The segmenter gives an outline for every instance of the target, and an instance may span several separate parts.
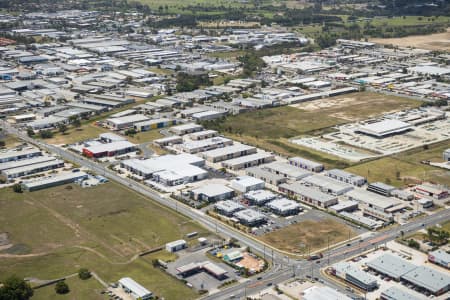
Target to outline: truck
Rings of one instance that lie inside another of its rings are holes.
[[[316,260],[322,258],[323,258],[323,254],[321,253],[317,254],[313,254],[308,257],[308,261],[311,261]]]

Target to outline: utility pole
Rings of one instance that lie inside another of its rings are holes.
[[[327,234],[327,245],[328,243],[327,248],[327,254],[328,256],[327,265],[329,265],[330,254],[329,247],[330,247],[329,240],[329,234]]]

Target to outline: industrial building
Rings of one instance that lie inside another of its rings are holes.
[[[221,201],[217,202],[214,206],[215,210],[220,214],[230,217],[232,217],[235,212],[245,209],[245,206],[244,206],[238,202],[230,200],[224,200],[226,201]]]
[[[428,253],[428,259],[429,261],[448,269],[450,269],[450,254],[444,251],[444,250],[439,249]]]
[[[103,144],[102,143],[87,147],[83,148],[83,154],[91,158],[96,158],[116,156],[125,154],[136,151],[136,145],[126,140],[118,141]]]
[[[369,268],[374,270],[377,272],[387,276],[397,281],[400,281],[401,277],[415,269],[416,267],[415,265],[405,260],[398,256],[388,253],[386,253],[372,260],[367,262],[366,264]]]
[[[363,290],[368,291],[372,291],[378,288],[378,285],[375,277],[373,277],[365,272],[364,272],[355,266],[348,262],[340,262],[333,265],[332,268],[333,275],[343,279],[352,284]]]
[[[304,185],[299,182],[293,182],[295,183],[287,184],[289,183],[281,184],[279,187],[280,192],[285,193],[290,197],[294,197],[298,200],[310,205],[321,208],[327,208],[338,203],[337,197],[329,194],[324,193],[318,190]]]
[[[121,288],[135,300],[148,300],[152,298],[153,297],[153,293],[149,291],[144,287],[139,284],[132,279],[128,277],[126,277],[119,280],[119,284]]]
[[[30,165],[21,166],[4,170],[0,174],[8,180],[16,178],[34,174],[51,170],[64,167],[64,161],[56,159],[50,161],[38,163]]]
[[[410,272],[402,276],[402,280],[403,280],[412,284],[415,286],[427,291],[434,295],[440,295],[450,290],[450,275],[425,266],[419,266]]]
[[[380,182],[373,182],[375,183],[370,183],[367,188],[367,190],[373,192],[387,197],[391,196],[393,191],[397,189],[396,188],[390,185]]]
[[[107,132],[99,135],[100,142],[101,141],[105,143],[109,143],[121,141],[125,141],[126,139],[126,138],[121,136],[114,133],[108,132]]]
[[[73,172],[55,175],[50,177],[40,178],[36,180],[28,181],[21,183],[23,190],[31,192],[34,191],[51,187],[57,186],[74,182],[81,181],[89,177],[87,173],[79,171],[81,172]]]
[[[0,173],[1,173],[6,170],[12,169],[20,167],[30,166],[36,164],[44,163],[49,162],[56,160],[56,157],[44,155],[42,156],[38,156],[27,159],[23,159],[16,161],[12,161],[1,163],[0,164]]]
[[[315,174],[302,179],[303,183],[320,188],[321,191],[327,193],[334,195],[342,195],[352,190],[355,186],[336,180],[331,178],[320,174]]]
[[[214,163],[239,157],[256,153],[257,149],[255,147],[249,146],[242,144],[236,143],[233,145],[229,146],[212,150],[206,151],[200,154],[203,158],[210,162]]]
[[[293,157],[288,159],[290,164],[296,167],[308,170],[309,171],[316,172],[320,172],[324,170],[324,165],[320,163],[299,157]]]
[[[181,144],[183,141],[182,137],[181,137],[177,135],[172,135],[174,136],[170,136],[154,140],[153,143],[161,147],[169,146],[170,145]]]
[[[193,154],[201,152],[207,151],[232,145],[233,141],[230,139],[222,137],[218,136],[220,137],[215,137],[207,139],[194,141],[187,141],[182,144],[178,145],[177,145],[180,150],[187,153]]]
[[[359,189],[355,189],[345,194],[349,198],[347,199],[355,201],[363,205],[375,209],[381,212],[385,212],[388,209],[399,205],[403,203],[395,198],[390,198],[373,193],[365,190]]]
[[[190,194],[192,198],[199,201],[212,202],[229,199],[234,196],[234,190],[227,187],[227,186],[220,184],[208,184],[192,190],[191,189]]]
[[[183,266],[181,266],[176,269],[179,275],[185,278],[194,274],[201,272],[205,272],[220,280],[227,278],[226,274],[228,273],[228,272],[219,266],[211,262],[207,261],[202,261],[204,262],[193,262]]]
[[[383,222],[375,220],[371,218],[369,218],[355,214],[344,211],[338,213],[343,217],[352,221],[360,224],[370,229],[377,229],[383,226]]]
[[[327,286],[313,286],[303,291],[301,299],[306,300],[349,300],[353,299],[340,292]]]
[[[289,179],[295,180],[299,180],[311,175],[313,174],[311,172],[296,167],[288,163],[282,162],[275,162],[277,161],[263,165],[263,168],[275,174],[283,176]]]
[[[391,119],[386,120],[381,121],[368,123],[357,128],[355,132],[368,135],[377,138],[382,138],[402,133],[411,130],[413,126],[410,124],[399,120]]]
[[[287,178],[281,175],[278,175],[260,167],[252,167],[247,169],[246,170],[246,175],[254,177],[263,180],[265,183],[277,186],[280,184],[287,182]]]
[[[185,240],[181,239],[182,240],[178,240],[167,243],[165,246],[166,251],[173,253],[181,250],[187,248],[187,243]]]
[[[233,170],[238,170],[255,166],[274,161],[275,159],[274,155],[271,154],[267,152],[260,152],[253,154],[239,157],[232,159],[224,161],[220,164],[224,167]]]
[[[413,295],[407,291],[403,289],[401,289],[395,286],[393,286],[381,292],[380,299],[383,300],[421,300],[421,297],[417,297]]]
[[[154,129],[158,129],[168,127],[173,125],[176,124],[176,120],[174,120],[166,118],[162,118],[158,119],[153,119],[140,122],[134,124],[133,126],[135,130],[139,132],[148,131]]]
[[[41,150],[35,148],[31,148],[31,149],[18,150],[14,149],[15,150],[9,150],[5,152],[1,152],[0,155],[0,163],[3,163],[13,161],[17,161],[22,159],[26,159],[38,156],[41,156],[42,154]]]
[[[363,176],[356,175],[346,171],[338,169],[333,169],[326,172],[326,176],[327,176],[339,181],[357,186],[359,187],[363,185],[367,182],[366,178],[362,177]]]
[[[200,125],[193,123],[185,123],[187,124],[183,124],[171,127],[170,130],[172,132],[177,135],[183,135],[195,132],[202,131],[203,129],[204,128]]]
[[[208,172],[201,168],[205,164],[204,160],[194,155],[186,154],[172,155],[170,154],[162,156],[143,160],[137,159],[133,159],[121,161],[121,167],[142,179],[151,179],[152,181],[159,182],[167,186],[171,186],[202,180],[208,176]]]
[[[238,219],[241,224],[252,227],[257,226],[266,222],[266,218],[265,215],[255,210],[251,209],[244,209],[234,213],[234,217]]]
[[[275,214],[282,216],[286,216],[295,215],[299,213],[299,212],[303,210],[301,206],[296,202],[285,198],[280,198],[282,199],[278,199],[270,201],[267,205]]]
[[[439,187],[431,184],[423,184],[419,185],[414,188],[415,192],[416,192],[422,195],[432,197],[436,199],[443,199],[448,197],[449,195],[448,190]]]
[[[443,160],[446,162],[450,162],[450,148],[448,149],[446,149],[443,153]]]
[[[349,200],[347,201],[339,201],[339,203],[335,205],[329,207],[329,210],[334,212],[337,213],[346,212],[350,212],[354,211],[358,209],[358,202]]]
[[[255,190],[259,190],[264,189],[265,185],[264,181],[261,180],[250,176],[241,176],[236,178],[231,181],[231,187],[239,192],[244,193]]]
[[[200,131],[189,134],[189,138],[192,140],[201,140],[209,138],[216,137],[218,134],[218,132],[214,130],[203,130],[201,131]]]
[[[274,199],[278,196],[272,192],[268,190],[261,189],[259,190],[253,190],[248,192],[244,194],[244,198],[248,200],[252,205],[256,205],[261,206]]]
[[[131,115],[122,117],[114,118],[110,118],[106,119],[106,124],[111,128],[115,130],[120,130],[132,127],[137,123],[138,123],[149,120],[149,118],[143,115],[139,114],[134,114],[136,115]]]

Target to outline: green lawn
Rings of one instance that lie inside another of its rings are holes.
[[[137,259],[136,254],[144,250],[160,246],[170,241],[182,238],[189,232],[197,231],[203,237],[210,233],[193,221],[186,218],[158,205],[153,201],[114,183],[108,183],[96,187],[82,188],[76,185],[67,185],[29,193],[18,194],[7,188],[0,190],[0,208],[4,213],[0,215],[0,224],[1,232],[8,232],[10,241],[13,247],[0,252],[0,280],[13,274],[23,277],[32,277],[42,279],[54,279],[74,273],[81,267],[86,267],[96,272],[108,282],[116,281],[122,277],[131,276],[159,295],[169,299],[177,299],[175,295],[185,294],[187,299],[195,298],[195,293],[181,283],[153,268],[151,264],[152,257],[168,256],[163,252]]]
[[[370,182],[380,181],[400,187],[420,180],[430,181],[450,186],[450,171],[448,171],[420,163],[422,160],[441,161],[442,152],[448,148],[448,141],[428,146],[428,150],[422,148],[418,148],[391,156],[382,158],[347,168],[348,171],[367,177]]]
[[[55,292],[55,285],[48,286],[35,290],[32,299],[33,300],[74,300],[90,299],[91,300],[102,300],[109,299],[104,295],[100,294],[103,287],[100,283],[93,278],[86,280],[82,280],[77,277],[73,277],[66,280],[65,282],[68,284],[70,291],[68,294],[60,295]]]

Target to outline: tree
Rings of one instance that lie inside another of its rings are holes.
[[[416,241],[412,239],[411,238],[408,242],[408,246],[412,248],[419,249],[420,249],[420,244]]]
[[[76,116],[71,116],[69,119],[69,121],[73,126],[77,128],[81,126],[81,122],[79,118]]]
[[[78,273],[79,278],[83,280],[86,280],[90,278],[91,277],[91,273],[88,269],[84,268],[81,268]]]
[[[66,125],[63,123],[62,123],[58,125],[58,129],[60,133],[61,132],[63,134],[68,130],[67,125]]]
[[[11,276],[5,280],[0,288],[0,300],[26,300],[30,299],[33,295],[33,289],[24,280],[19,278],[15,276]]]
[[[23,192],[21,184],[17,184],[19,183],[13,185],[13,191],[17,193],[21,193]]]
[[[35,134],[34,130],[30,127],[28,127],[27,130],[27,135],[30,137],[34,136]]]
[[[55,286],[55,292],[58,294],[66,294],[70,292],[70,291],[69,287],[65,281],[59,281]]]
[[[51,138],[53,137],[53,132],[50,130],[43,130],[39,132],[40,137],[44,139]]]

